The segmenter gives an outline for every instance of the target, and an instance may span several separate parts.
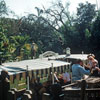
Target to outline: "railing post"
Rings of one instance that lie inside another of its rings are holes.
[[[17,96],[18,90],[16,88],[12,88],[11,91],[15,93],[11,95],[14,95],[14,100],[18,99],[17,98]]]
[[[25,93],[30,95],[32,100],[33,100],[33,94],[31,90],[26,90]]]
[[[85,100],[85,93],[86,85],[86,81],[84,80],[82,80],[81,85],[81,100]]]
[[[7,71],[3,70],[1,71],[0,82],[0,100],[7,100],[8,90],[9,92],[10,87],[10,83],[7,77],[8,73]]]
[[[2,88],[2,83],[0,79],[0,100],[2,100],[2,91],[3,93]]]
[[[31,95],[26,93],[24,93],[22,97],[22,100],[32,100]]]
[[[7,100],[16,100],[15,97],[15,92],[10,90],[9,92],[8,90],[8,93]],[[0,100],[2,100],[1,98]]]

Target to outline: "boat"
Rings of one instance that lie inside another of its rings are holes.
[[[2,63],[4,64],[0,65],[0,69],[1,71],[4,70],[8,71],[10,83],[12,84],[11,87],[12,88],[16,88],[20,89],[21,88],[17,86],[22,86],[17,84],[21,83],[22,84],[22,83],[23,82],[27,85],[27,77],[29,77],[29,82],[32,78],[37,79],[35,78],[40,77],[41,80],[48,78],[48,76],[49,76],[53,73],[51,72],[55,72],[55,71],[60,73],[64,72],[69,69],[70,63],[68,62],[63,61],[52,59],[54,60],[50,60],[49,57],[44,57],[42,58],[27,60],[12,62]],[[62,55],[58,55],[58,57],[60,56]],[[23,81],[21,82],[21,79]],[[28,87],[26,85],[26,88]],[[52,57],[54,57],[53,55]],[[15,83],[15,87],[14,85]],[[54,53],[53,54],[54,56]]]
[[[30,88],[29,86],[30,82],[30,81],[33,77],[33,79],[37,79],[38,76],[42,81],[42,83],[48,80],[48,77],[51,76],[52,84],[54,84],[54,79],[53,74],[55,71],[59,73],[63,73],[67,71],[70,73],[71,73],[70,66],[71,68],[71,64],[74,60],[78,59],[82,59],[85,62],[87,59],[87,54],[75,54],[65,55],[67,54],[60,55],[56,53],[55,55],[54,52],[50,52],[50,50],[48,55],[48,52],[45,53],[37,59],[25,60],[21,61],[11,62],[3,63],[0,67],[1,72],[3,70],[7,70],[9,75],[9,79],[11,84],[10,87],[10,89],[15,88],[17,88],[17,93],[19,90],[19,94],[22,94],[23,93],[22,91],[29,90]],[[63,86],[62,89],[63,90],[64,90]],[[45,81],[42,80],[45,79]],[[21,93],[20,92],[21,90]]]

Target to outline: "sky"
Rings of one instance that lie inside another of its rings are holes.
[[[51,2],[53,2],[51,1],[55,2],[59,0],[5,0],[7,6],[10,10],[14,11],[16,15],[21,16],[22,16],[32,13],[36,13],[35,7],[43,8],[42,7],[43,5],[46,9],[47,8],[49,7]],[[87,1],[93,4],[96,4],[96,0],[64,0],[60,0],[65,4],[66,1],[69,1],[70,3],[69,10],[72,14],[74,12],[75,14],[76,8],[77,6],[78,8],[78,3],[83,2],[81,3],[85,3]],[[98,5],[100,8],[100,0],[97,0],[98,1]]]

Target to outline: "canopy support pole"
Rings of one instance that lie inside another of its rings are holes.
[[[52,84],[54,84],[54,72],[53,67],[53,63],[51,63],[52,73]]]
[[[28,65],[26,66],[27,70],[27,90],[29,90],[29,78],[28,69]]]

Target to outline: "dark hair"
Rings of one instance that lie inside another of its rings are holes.
[[[79,64],[80,62],[84,62],[80,59],[77,59],[76,62],[76,64]]]
[[[4,80],[8,75],[8,71],[4,70],[2,70],[1,72],[1,76]]]
[[[95,55],[93,54],[88,54],[87,58],[89,58],[91,55],[94,59],[95,57]]]
[[[88,57],[92,56],[92,54],[88,54],[87,58],[90,58]]]

